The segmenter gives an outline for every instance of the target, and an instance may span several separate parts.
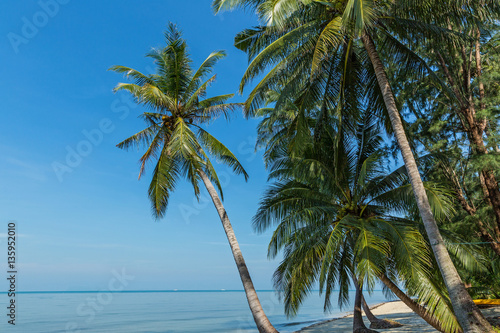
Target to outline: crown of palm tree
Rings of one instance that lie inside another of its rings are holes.
[[[216,75],[212,75],[213,66],[226,55],[224,51],[212,52],[196,71],[192,69],[186,42],[174,24],[170,23],[165,34],[166,47],[159,49],[154,49],[145,56],[153,59],[156,67],[156,74],[144,74],[134,69],[123,66],[112,66],[110,70],[124,74],[134,83],[119,83],[113,91],[128,91],[134,98],[137,103],[144,106],[146,110],[140,116],[148,127],[116,145],[121,149],[138,148],[147,148],[140,160],[141,164],[139,178],[144,172],[146,164],[151,161],[157,162],[149,188],[149,195],[152,205],[153,215],[159,219],[163,216],[167,207],[169,197],[180,177],[185,176],[193,186],[196,196],[199,194],[200,171],[204,171],[215,184],[222,197],[222,191],[218,177],[209,156],[212,156],[231,167],[236,174],[243,174],[246,180],[248,175],[238,160],[230,150],[201,126],[222,115],[227,118],[231,112],[243,105],[235,103],[225,103],[235,94],[228,94],[205,98],[207,89],[215,80]]]
[[[302,1],[288,0],[215,0],[212,7],[216,12],[237,7],[247,7],[256,11],[261,21],[261,25],[255,28],[242,30],[235,38],[235,45],[248,53],[250,63],[240,83],[240,91],[253,79],[262,75],[266,69],[270,69],[250,93],[246,103],[246,111],[251,115],[266,99],[267,90],[276,90],[276,85],[282,85],[286,78],[288,88],[281,92],[294,97],[303,87],[296,80],[313,80],[316,74],[331,70],[333,63],[338,67],[331,81],[322,87],[337,86],[342,98],[350,91],[348,83],[355,61],[366,62],[366,54],[358,38],[366,31],[375,37],[399,70],[405,73],[411,73],[417,78],[425,73],[429,73],[435,84],[440,86],[446,92],[450,91],[433,72],[422,58],[412,51],[417,47],[422,47],[422,43],[455,43],[469,38],[448,29],[451,23],[463,26],[477,21],[479,17],[484,19],[493,16],[494,12],[500,9],[498,2],[487,0],[482,4],[460,0],[392,1],[344,0],[320,1],[306,0]],[[376,80],[372,79],[373,84],[366,92],[372,94],[372,101],[382,112],[385,108],[382,98],[375,97],[378,89]],[[332,99],[340,95],[330,93]],[[386,128],[390,131],[390,126],[388,120]]]

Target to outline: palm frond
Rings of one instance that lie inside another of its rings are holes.
[[[224,145],[214,137],[210,133],[199,127],[198,130],[198,136],[202,145],[204,145],[208,151],[223,163],[231,167],[236,174],[242,174],[247,181],[249,176],[234,154]]]
[[[165,213],[170,195],[170,193],[174,191],[177,180],[180,174],[180,167],[176,159],[171,157],[167,152],[167,146],[164,146],[163,150],[160,156],[153,172],[153,177],[150,184],[148,192],[152,207],[153,216],[158,219],[162,218]]]

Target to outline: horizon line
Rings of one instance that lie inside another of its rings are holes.
[[[243,292],[246,290],[240,289],[179,289],[168,289],[164,290],[124,290],[120,291],[100,290],[74,290],[66,291],[62,290],[44,291],[15,291],[15,293],[24,294],[33,294],[40,293],[38,294],[49,293],[99,293],[103,292],[116,293],[152,293],[156,292],[160,293],[177,292]],[[256,290],[256,292],[279,292],[271,289],[263,289],[261,290]],[[0,294],[8,294],[10,291],[0,291]],[[313,292],[317,291],[321,291],[319,290],[310,290]],[[374,290],[372,291],[384,291],[382,290]],[[355,291],[354,289],[348,291]],[[340,291],[338,290],[332,290],[335,291]]]
[[[67,290],[69,291],[61,290],[25,291],[14,291],[21,294],[24,293],[97,293],[101,292],[120,293],[139,293],[144,292],[142,293],[155,292],[236,292],[245,291],[242,289],[182,289],[168,289],[152,290],[146,289],[148,290],[123,290],[119,291],[103,290]],[[256,291],[264,292],[275,291],[271,290],[263,289],[265,290],[258,290]],[[0,294],[4,294],[8,293],[8,291],[1,291]]]

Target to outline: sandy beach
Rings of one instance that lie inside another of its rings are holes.
[[[438,332],[417,315],[402,302],[400,301],[394,301],[392,302],[382,303],[371,308],[374,315],[381,319],[389,319],[397,321],[405,326],[389,329],[377,329],[377,331],[382,332],[398,333],[401,332]],[[297,332],[306,333],[329,333],[334,332],[343,333],[352,332],[352,314],[339,319],[336,319],[316,324],[302,329]],[[500,307],[493,307],[495,308],[482,309],[484,315],[488,317],[496,317],[500,316]],[[363,316],[366,325],[369,326],[369,322],[367,318]]]

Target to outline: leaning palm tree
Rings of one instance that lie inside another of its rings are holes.
[[[325,124],[317,135],[305,140],[305,146],[301,155],[291,156],[290,149],[293,138],[283,133],[294,127],[293,111],[278,116],[273,112],[261,122],[259,139],[266,147],[266,158],[275,184],[267,191],[255,219],[257,231],[263,231],[277,224],[269,246],[269,256],[274,257],[283,249],[284,257],[275,274],[275,287],[284,292],[285,310],[288,315],[294,315],[317,280],[325,294],[325,310],[330,307],[330,295],[336,286],[340,290],[339,303],[342,308],[348,299],[348,289],[351,280],[356,288],[353,330],[357,332],[368,331],[363,323],[361,315],[361,296],[364,285],[370,291],[375,278],[387,284],[388,276],[404,281],[407,291],[417,291],[418,302],[414,302],[402,292],[397,293],[430,324],[443,333],[461,331],[446,295],[433,281],[430,249],[418,229],[418,224],[399,216],[415,206],[405,169],[401,167],[388,175],[385,171],[379,150],[381,138],[377,133],[376,118],[365,113],[355,135],[345,134],[339,139],[339,131]],[[450,207],[449,199],[441,188],[427,184],[426,187],[438,216],[448,212],[442,207]],[[308,118],[308,123],[314,127],[314,120]],[[399,290],[391,283],[391,290]],[[426,309],[420,304],[428,304]]]
[[[165,36],[167,45],[162,49],[154,49],[146,56],[153,59],[156,65],[156,73],[147,75],[128,67],[114,66],[109,69],[124,74],[135,83],[119,83],[114,91],[128,91],[134,98],[137,103],[148,109],[141,115],[148,127],[116,145],[121,149],[147,147],[146,151],[140,159],[141,164],[139,178],[143,174],[147,162],[156,161],[148,193],[152,206],[153,215],[157,218],[163,217],[167,208],[169,198],[179,178],[183,176],[189,180],[197,197],[200,193],[199,182],[203,182],[217,210],[233,254],[254,320],[260,332],[277,332],[266,316],[259,300],[227,214],[221,200],[222,190],[218,177],[209,157],[210,155],[231,167],[236,174],[241,174],[247,179],[248,175],[234,154],[224,145],[201,126],[221,115],[225,116],[242,105],[225,102],[234,95],[228,94],[205,98],[207,89],[217,76],[210,76],[214,65],[226,54],[222,51],[213,52],[195,72],[191,67],[191,60],[187,51],[187,44],[174,24],[169,24]]]
[[[454,310],[463,329],[468,332],[492,332],[491,326],[486,320],[467,292],[446,248],[431,209],[421,177],[397,107],[396,99],[392,91],[380,52],[382,46],[388,47],[405,66],[416,71],[432,71],[407,47],[408,43],[433,38],[448,42],[453,41],[446,29],[446,20],[463,24],[464,11],[479,12],[481,17],[488,17],[488,13],[494,10],[498,11],[498,1],[466,2],[461,0],[391,1],[344,0],[319,1],[307,0],[302,1],[288,0],[214,0],[213,7],[215,11],[237,7],[249,7],[255,10],[264,24],[256,29],[248,29],[237,36],[237,44],[248,52],[251,62],[242,80],[241,89],[249,81],[259,75],[269,66],[274,66],[250,94],[247,106],[257,106],[274,79],[287,71],[292,79],[305,73],[317,73],[322,61],[329,58],[331,53],[346,45],[348,50],[358,43],[363,47],[372,65],[377,85],[394,136],[400,148],[427,235],[450,295]],[[312,60],[309,64],[303,62],[309,55]]]

